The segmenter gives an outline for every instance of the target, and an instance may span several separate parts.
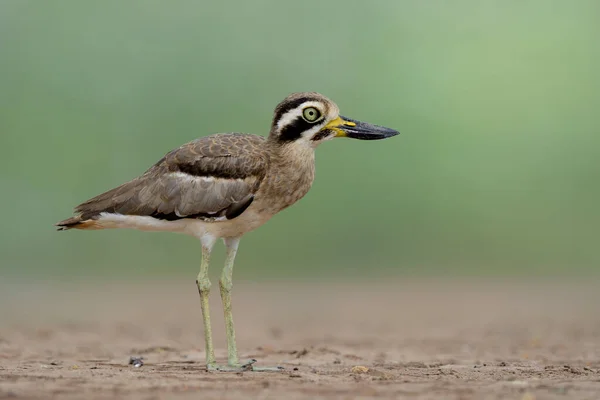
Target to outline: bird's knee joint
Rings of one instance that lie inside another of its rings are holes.
[[[197,279],[196,282],[198,288],[200,292],[210,292],[211,287],[211,283],[209,279],[207,278],[203,279]]]

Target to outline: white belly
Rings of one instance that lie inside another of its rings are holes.
[[[239,237],[246,233],[255,229],[265,223],[272,215],[264,213],[258,213],[251,207],[235,219],[222,221],[208,222],[197,219],[182,219],[174,221],[161,220],[148,216],[144,216],[126,215],[102,212],[96,222],[96,228],[104,229],[121,228],[125,228],[136,229],[146,231],[162,231],[180,233],[191,235],[200,238],[208,235],[219,238],[228,237]]]

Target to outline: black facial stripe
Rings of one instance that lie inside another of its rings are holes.
[[[311,139],[312,141],[316,141],[321,140],[325,138],[330,135],[335,134],[335,132],[329,129],[323,129],[325,130],[318,131]]]
[[[284,104],[280,107],[275,110],[274,123],[275,126],[284,114],[298,107],[302,104],[309,101],[314,101],[314,99],[309,97],[303,97],[289,102]]]
[[[279,136],[279,140],[285,142],[294,141],[298,139],[302,136],[302,133],[314,127],[314,123],[307,122],[302,116],[298,116],[295,120],[288,124],[283,127],[282,128]]]

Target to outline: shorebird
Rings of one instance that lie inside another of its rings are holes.
[[[196,282],[200,297],[204,329],[207,369],[222,371],[278,371],[280,367],[258,367],[254,365],[255,359],[240,363],[237,352],[231,302],[232,278],[233,267],[240,239],[244,234],[259,227],[276,214],[301,199],[310,190],[315,174],[314,149],[323,142],[340,136],[364,140],[384,139],[399,134],[394,130],[340,116],[338,106],[326,97],[316,92],[291,94],[276,106],[268,137],[236,133],[222,133],[196,139],[168,153],[144,173],[130,181],[86,201],[75,208],[75,216],[57,223],[58,230],[78,229],[85,230],[120,228],[130,228],[149,231],[168,231],[192,235],[200,240],[202,247],[202,260]],[[212,248],[220,237],[226,246],[226,260],[219,283],[225,318],[228,353],[228,364],[217,365],[213,346],[209,304],[210,283],[208,271]]]

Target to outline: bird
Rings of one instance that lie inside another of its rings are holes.
[[[315,174],[315,149],[323,142],[343,137],[365,140],[385,139],[400,134],[396,130],[340,116],[338,105],[318,92],[291,93],[276,106],[268,136],[239,133],[221,133],[197,138],[169,152],[138,177],[92,198],[75,207],[74,216],[56,223],[57,230],[90,230],[127,228],[145,231],[163,231],[187,234],[199,239],[202,249],[202,256],[196,282],[200,298],[204,332],[206,365],[207,370],[228,372],[251,371],[280,371],[281,367],[258,367],[254,358],[240,363],[237,350],[231,300],[233,267],[241,237],[262,225],[276,214],[300,200],[310,190]],[[224,312],[227,343],[227,364],[217,364],[213,345],[209,303],[211,284],[208,274],[212,248],[219,239],[223,240],[226,251],[226,258],[219,283]]]

